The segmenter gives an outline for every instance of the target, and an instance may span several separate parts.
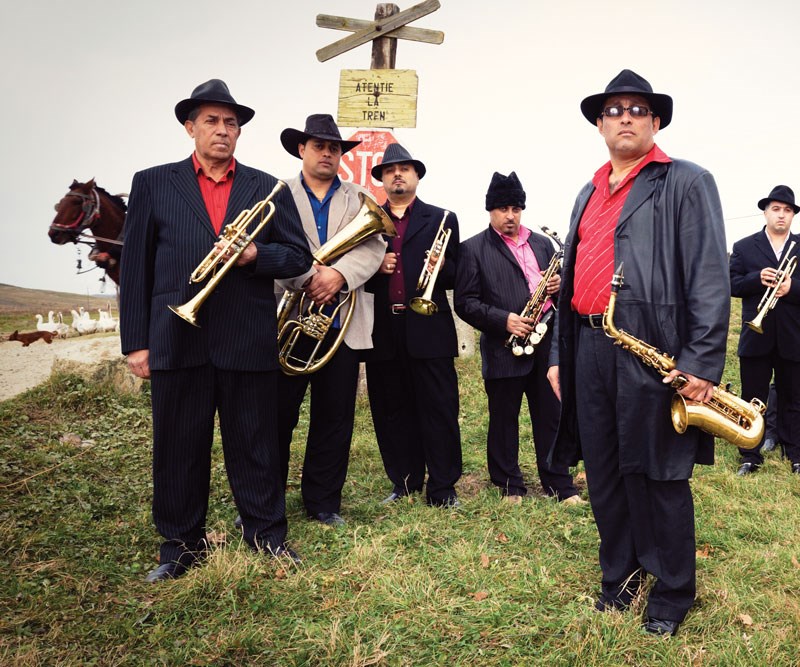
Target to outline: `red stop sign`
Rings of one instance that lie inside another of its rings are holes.
[[[371,171],[373,167],[381,162],[386,148],[389,144],[398,142],[390,131],[375,131],[363,130],[355,133],[346,139],[350,141],[360,141],[360,144],[342,156],[338,173],[341,180],[355,183],[367,189],[380,204],[384,203],[386,198],[382,183],[372,178]]]

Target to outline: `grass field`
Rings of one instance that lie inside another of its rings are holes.
[[[519,506],[507,506],[488,485],[484,450],[487,418],[478,357],[458,360],[465,473],[458,488],[464,506],[455,512],[429,508],[419,501],[384,507],[378,503],[390,490],[374,440],[367,402],[359,399],[355,438],[342,509],[348,526],[336,530],[305,520],[298,485],[307,414],[304,410],[296,435],[287,501],[291,544],[304,558],[298,567],[249,553],[233,528],[234,509],[216,444],[208,524],[215,547],[209,562],[177,581],[155,586],[143,583],[143,575],[154,566],[159,540],[150,520],[150,427],[148,395],[122,395],[66,374],[0,406],[0,662],[5,665],[615,665],[800,665],[800,481],[773,452],[757,476],[736,478],[737,451],[719,442],[717,466],[697,468],[693,484],[696,503],[699,601],[674,639],[655,638],[641,631],[642,602],[627,613],[597,614],[592,606],[599,587],[596,531],[589,506],[564,507],[535,493]],[[532,489],[537,489],[529,423],[523,428],[522,463]],[[734,326],[730,334],[727,379],[738,385]]]

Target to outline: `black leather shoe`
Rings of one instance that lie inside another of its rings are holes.
[[[800,463],[793,463],[792,466],[792,473],[800,475]]]
[[[741,465],[736,474],[738,476],[745,476],[754,473],[759,469],[758,465],[750,462],[746,462]]]
[[[776,441],[772,438],[765,438],[762,448],[762,452],[769,452],[774,450],[776,446]]]
[[[648,617],[643,627],[647,632],[652,634],[673,636],[677,633],[680,623],[681,622],[663,619],[659,619],[652,617]]]
[[[321,512],[309,517],[310,518],[326,525],[335,527],[347,525],[345,521],[337,512]]]
[[[147,574],[145,581],[149,583],[154,583],[178,578],[183,575],[188,571],[188,567],[176,562],[169,562],[161,565]]]
[[[624,611],[628,609],[629,605],[618,599],[612,599],[602,596],[595,601],[595,610],[599,612]]]
[[[243,525],[241,516],[239,515],[238,514],[234,521],[234,525],[237,530],[241,530]]]
[[[444,500],[440,500],[428,499],[427,504],[433,507],[438,507],[446,509],[457,509],[461,507],[461,504],[457,497],[453,496]]]
[[[294,564],[301,564],[302,560],[296,552],[285,544],[283,544],[274,549],[270,547],[266,551],[276,558],[288,558],[292,560]]]

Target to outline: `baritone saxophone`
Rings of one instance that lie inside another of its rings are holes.
[[[763,416],[767,406],[755,397],[749,403],[718,386],[714,386],[712,399],[705,403],[688,399],[676,392],[671,401],[671,421],[676,432],[683,434],[689,426],[695,426],[740,448],[750,450],[758,447],[763,437],[765,425]],[[676,368],[675,359],[669,355],[617,328],[614,323],[614,316],[617,293],[623,282],[623,268],[620,264],[613,278],[609,303],[603,315],[603,328],[605,333],[619,345],[664,376]],[[680,374],[672,383],[672,387],[679,389],[687,383],[687,379]]]

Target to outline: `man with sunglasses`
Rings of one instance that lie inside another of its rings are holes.
[[[610,159],[577,196],[567,237],[560,297],[548,376],[562,403],[559,430],[551,455],[553,464],[572,465],[584,459],[590,501],[600,536],[601,594],[595,605],[598,612],[627,609],[640,590],[648,572],[655,579],[647,600],[645,631],[661,635],[674,635],[695,600],[695,539],[693,502],[689,482],[694,464],[713,464],[713,437],[692,426],[681,436],[670,427],[671,382],[680,374],[688,381],[679,391],[687,400],[708,401],[724,367],[730,303],[724,224],[718,192],[712,175],[698,165],[668,157],[654,142],[655,134],[671,122],[673,105],[671,96],[655,93],[644,77],[625,69],[610,82],[604,92],[587,97],[580,105],[584,118],[597,127],[608,148]],[[624,263],[624,282],[617,296],[615,321],[618,328],[675,357],[676,368],[664,378],[605,335],[602,322],[614,269]]]

